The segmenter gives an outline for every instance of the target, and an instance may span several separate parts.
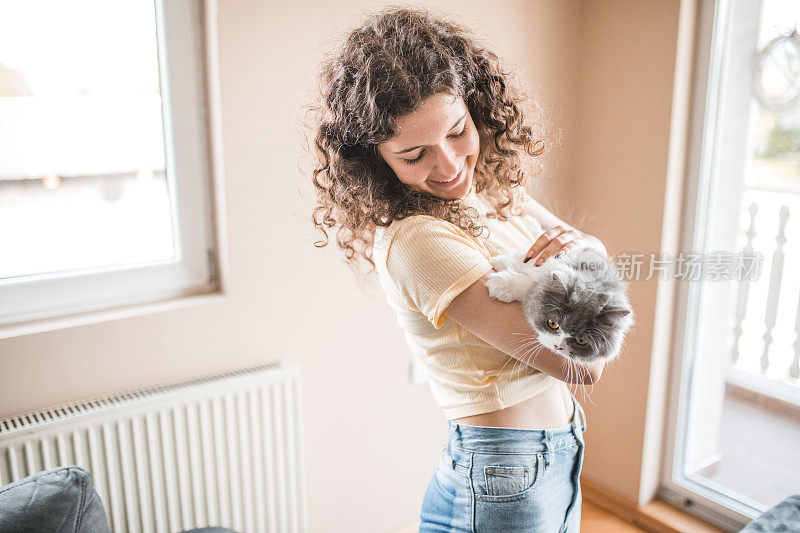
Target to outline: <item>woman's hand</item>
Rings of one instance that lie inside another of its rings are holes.
[[[588,248],[596,250],[607,255],[605,247],[600,240],[593,236],[566,225],[560,224],[546,231],[537,239],[524,258],[523,262],[527,263],[531,258],[535,257],[541,253],[540,257],[535,261],[534,266],[539,266],[551,256],[559,257],[573,250]]]

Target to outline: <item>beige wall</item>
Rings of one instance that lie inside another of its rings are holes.
[[[376,283],[362,294],[334,248],[316,249],[311,243],[319,237],[310,224],[311,196],[297,165],[300,155],[299,101],[319,57],[329,40],[378,4],[367,1],[285,3],[220,1],[219,32],[230,276],[228,297],[217,303],[0,340],[0,416],[68,401],[281,358],[300,364],[303,382],[305,450],[310,531],[389,531],[416,519],[422,496],[445,435],[445,421],[425,385],[408,384],[408,352],[401,332]],[[554,123],[563,130],[563,145],[554,152],[538,196],[560,216],[587,221],[582,227],[602,237],[612,251],[659,249],[677,14],[677,2],[598,2],[520,1],[482,2],[475,0],[434,3],[478,29],[501,55],[516,63],[552,111]],[[640,321],[624,357],[595,388],[588,410],[590,425],[585,475],[634,500],[638,497],[655,293],[652,283],[638,283],[632,297]]]
[[[591,220],[583,228],[601,239],[611,253],[656,253],[661,249],[666,187],[672,97],[678,25],[679,2],[671,0],[655,1],[587,1],[582,4],[577,110],[580,125],[576,139],[574,171],[570,185],[570,196],[577,210],[591,214]],[[584,477],[600,483],[632,500],[639,500],[653,341],[658,332],[654,329],[657,288],[655,276],[651,281],[631,281],[631,303],[637,315],[637,325],[628,338],[622,360],[604,373],[586,408],[590,428],[586,435],[587,449]],[[661,413],[655,412],[648,421],[647,431],[659,433],[663,422]],[[657,375],[652,378],[659,384],[667,377]]]

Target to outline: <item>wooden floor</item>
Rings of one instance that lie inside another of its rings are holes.
[[[645,531],[612,515],[584,499],[582,503],[581,516],[581,533],[636,533]],[[419,522],[397,531],[396,533],[417,533],[419,528]]]
[[[581,513],[581,533],[635,533],[645,531],[605,511],[584,499],[582,504]]]

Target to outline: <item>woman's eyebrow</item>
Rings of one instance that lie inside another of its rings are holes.
[[[412,151],[418,148],[422,147],[422,145],[418,145],[420,146],[416,146],[399,151],[393,153],[398,155]],[[448,129],[452,129],[454,128],[465,118],[467,113],[466,112]]]

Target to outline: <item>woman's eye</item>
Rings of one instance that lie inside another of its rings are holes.
[[[408,164],[414,164],[422,160],[425,154],[424,148],[417,157],[413,159],[403,159]],[[458,138],[463,137],[466,133],[466,124],[460,133],[447,136],[450,138]]]
[[[461,132],[457,134],[450,135],[449,137],[452,138],[459,138],[465,135],[466,133],[466,125],[465,125]]]
[[[548,319],[547,323],[550,328],[554,330],[556,330],[559,328],[559,324],[553,320],[552,319]]]
[[[417,157],[413,159],[403,159],[405,163],[410,164],[414,164],[422,160],[426,152],[424,148]],[[460,133],[447,136],[450,138],[458,138],[463,137],[466,133],[466,124]]]
[[[408,164],[413,164],[418,162],[421,161],[425,153],[425,152],[424,148],[417,157],[413,159],[404,159],[404,161]]]
[[[583,345],[587,344],[587,342],[584,337],[580,336],[576,336],[578,337],[575,337],[575,340],[578,345]]]

